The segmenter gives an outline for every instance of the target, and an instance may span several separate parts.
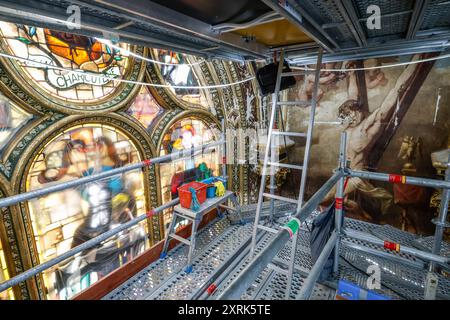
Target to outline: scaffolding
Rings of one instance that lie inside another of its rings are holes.
[[[226,146],[224,122],[222,122],[223,131],[219,141],[197,147],[195,147],[166,155],[142,161],[138,163],[125,166],[63,183],[58,183],[51,186],[0,199],[0,208],[6,207],[43,196],[48,194],[65,190],[115,176],[124,173],[161,163],[165,163],[181,159],[192,158],[198,155],[213,152],[216,148],[221,147],[221,154],[225,155]],[[94,247],[106,240],[132,227],[145,220],[161,213],[167,209],[173,207],[179,203],[179,199],[177,198],[149,211],[145,214],[139,216],[81,244],[54,258],[31,268],[15,276],[4,282],[0,283],[0,293],[29,279],[58,264],[86,250]],[[226,176],[226,157],[222,156],[222,174]]]
[[[302,223],[310,216],[330,190],[337,184],[335,200],[335,228],[329,239],[305,280],[298,299],[309,299],[316,283],[334,247],[335,248],[334,265],[334,273],[339,267],[339,247],[344,236],[365,241],[392,251],[407,253],[422,259],[429,261],[428,271],[432,276],[437,264],[446,264],[450,263],[450,258],[439,255],[442,243],[443,232],[445,228],[449,227],[447,220],[450,189],[450,155],[449,158],[445,181],[392,174],[378,173],[354,170],[350,169],[346,156],[346,132],[341,135],[339,158],[339,165],[332,177],[309,199],[302,208],[298,208],[292,218],[284,227],[280,229],[272,240],[264,249],[260,251],[246,267],[222,293],[217,299],[230,300],[236,300],[241,298],[242,294],[246,291],[259,275],[272,261],[293,235],[299,231],[297,219]],[[438,219],[434,221],[436,228],[432,252],[431,253],[421,250],[405,246],[389,241],[384,241],[363,232],[357,232],[345,229],[341,227],[342,216],[344,212],[343,199],[345,179],[355,177],[401,184],[405,184],[443,189],[440,211]],[[424,295],[426,298],[433,297],[433,293],[429,293],[430,287],[427,282]],[[389,256],[382,252],[383,258],[389,258],[395,261],[394,256]],[[362,245],[358,249],[376,252]]]

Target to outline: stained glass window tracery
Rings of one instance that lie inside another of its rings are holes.
[[[136,97],[134,101],[128,110],[127,113],[132,116],[140,122],[145,128],[149,128],[153,121],[156,117],[164,112],[163,107],[162,109],[146,86],[142,86],[140,92]]]
[[[219,174],[219,152],[211,152],[213,153],[200,154],[191,159],[176,159],[170,163],[160,165],[161,189],[163,204],[177,197],[177,188],[182,183],[197,180],[197,172],[200,164],[204,163],[214,176]],[[188,117],[174,123],[164,136],[163,141],[161,145],[160,154],[164,155],[183,150],[208,144],[218,139],[217,133],[203,121],[192,117]],[[167,228],[172,216],[172,209],[164,211],[164,223]]]
[[[73,70],[75,72],[44,68],[40,65],[29,62],[17,62],[20,66],[21,73],[25,74],[46,93],[63,100],[78,103],[89,103],[99,99],[106,98],[114,92],[119,83],[105,78],[93,77],[92,73],[101,73],[120,78],[125,75],[129,63],[127,53],[112,47],[94,38],[46,29],[4,22],[0,22],[0,33],[3,45],[9,54],[40,63]],[[128,50],[129,46],[125,44],[115,44]]]
[[[187,65],[189,62],[187,55],[170,51],[154,49],[154,54],[160,62],[175,64],[179,64],[179,66],[157,64],[158,67],[165,82],[173,86],[200,86],[200,82],[193,66]],[[208,110],[208,97],[209,93],[208,90],[195,88],[189,89],[171,87],[170,89],[177,97],[183,101],[197,105],[202,107]]]
[[[5,281],[9,279],[9,273],[6,265],[6,261],[5,256],[2,245],[2,243],[0,240],[0,283]],[[10,300],[14,299],[14,295],[11,288],[9,288],[9,289],[2,292],[0,292],[0,300]]]
[[[75,188],[55,193],[33,200],[28,203],[37,250],[41,262],[47,261],[69,250],[74,247],[142,214],[146,211],[142,171],[138,170],[115,176]],[[53,183],[67,181],[105,171],[128,164],[141,161],[138,151],[132,143],[121,131],[105,125],[90,124],[70,128],[46,145],[33,162],[27,178],[27,191],[34,190]],[[148,247],[146,224],[142,223],[114,237],[107,240],[97,247],[85,251],[51,269],[43,273],[49,299],[68,299],[131,259]]]
[[[16,133],[34,117],[30,114],[21,109],[10,100],[2,94],[0,92],[0,156],[2,155],[5,148],[15,133]]]

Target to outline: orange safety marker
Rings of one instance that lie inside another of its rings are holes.
[[[148,218],[152,218],[155,214],[154,210],[152,210],[148,212],[147,211],[146,215]]]
[[[339,210],[342,209],[343,209],[343,205],[344,201],[343,198],[335,198],[335,209]]]
[[[400,252],[400,244],[387,241],[384,241],[384,248],[386,248],[386,249],[398,252]]]
[[[400,183],[405,184],[406,182],[406,176],[391,174],[389,174],[389,182],[394,183]]]
[[[336,197],[335,200],[335,209],[343,209],[344,200],[345,199]],[[348,177],[347,177],[344,183],[343,190],[344,192],[348,184],[350,178]]]
[[[143,162],[145,166],[150,166],[151,164],[151,160],[149,159],[145,160]]]
[[[218,287],[214,284],[212,284],[207,288],[206,292],[207,290],[208,295],[210,295],[214,293],[217,288]]]

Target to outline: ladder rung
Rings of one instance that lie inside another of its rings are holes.
[[[304,71],[294,71],[292,72],[286,72],[282,73],[281,77],[295,76],[299,76],[304,75],[307,73]]]
[[[312,102],[311,101],[299,100],[297,101],[280,101],[276,104],[279,106],[308,106],[312,104]]]
[[[276,234],[277,232],[278,234],[278,230],[277,230],[273,228],[261,225],[258,225],[258,228],[265,231]]]
[[[284,197],[270,194],[266,193],[262,194],[266,197],[282,201],[297,204],[298,201],[294,199]]]
[[[268,165],[270,165],[284,168],[288,168],[296,170],[303,170],[303,166],[288,164],[282,163],[268,162]]]
[[[179,241],[187,245],[190,245],[190,241],[186,239],[175,234],[169,234],[169,238],[170,237]]]
[[[307,134],[305,133],[303,133],[289,132],[275,131],[271,134],[275,135],[284,136],[301,137],[307,137]]]

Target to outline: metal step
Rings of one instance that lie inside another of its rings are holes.
[[[295,199],[288,198],[280,196],[270,194],[266,193],[263,193],[263,196],[274,199],[286,202],[297,204],[298,201]]]
[[[312,101],[298,100],[296,101],[281,101],[277,102],[277,105],[280,106],[310,106],[312,103]]]
[[[303,170],[303,166],[289,164],[274,162],[268,162],[268,165],[270,165],[284,168],[288,168],[296,170]]]
[[[262,230],[272,233],[276,234],[277,232],[278,234],[278,230],[273,228],[262,225],[258,225],[257,227]]]
[[[275,131],[271,134],[281,136],[302,137],[307,137],[307,135],[306,133],[288,132],[279,131]]]
[[[190,245],[190,241],[186,239],[175,234],[169,234],[169,237],[179,241],[185,244]]]

